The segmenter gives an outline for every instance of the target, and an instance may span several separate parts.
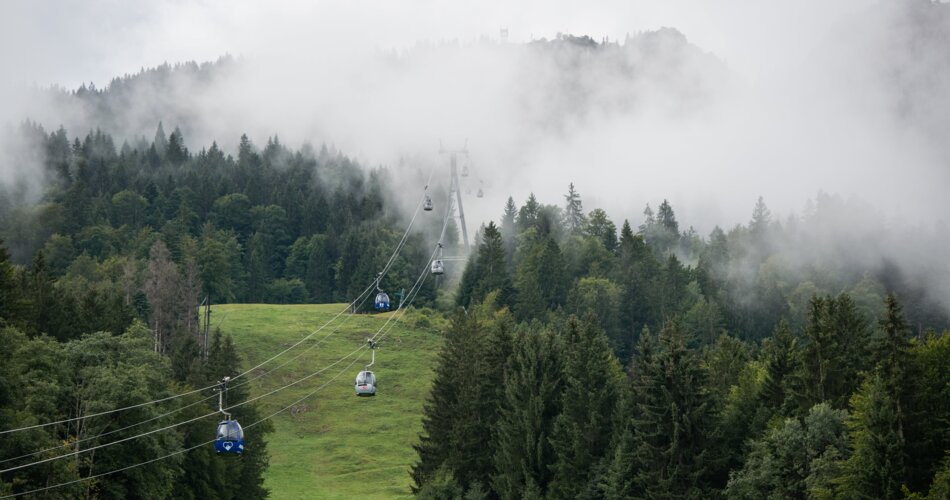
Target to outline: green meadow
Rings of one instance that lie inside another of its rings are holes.
[[[393,313],[374,315],[341,315],[301,345],[258,369],[268,371],[305,352],[287,365],[253,382],[251,391],[253,395],[263,394],[323,369],[322,373],[261,400],[259,406],[262,415],[269,415],[316,391],[311,397],[272,418],[275,431],[267,436],[270,465],[264,481],[273,498],[373,499],[410,497],[409,467],[417,459],[412,445],[418,441],[423,404],[428,393],[442,336],[429,314],[417,311],[391,322],[380,342],[373,370],[379,381],[378,395],[373,398],[359,398],[354,395],[354,377],[370,360],[370,352],[365,349],[328,368],[333,363],[350,354],[381,329]],[[242,355],[245,368],[253,366],[285,349],[331,320],[344,308],[345,304],[303,305],[234,304],[214,306],[212,324],[232,336]],[[247,436],[249,449],[253,449],[254,431],[250,429]]]

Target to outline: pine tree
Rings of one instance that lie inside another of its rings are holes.
[[[760,394],[763,402],[771,411],[786,414],[784,410],[787,403],[789,378],[792,374],[795,367],[795,359],[796,341],[791,332],[788,322],[783,319],[778,324],[772,337],[765,341],[762,358],[765,364],[765,374]]]
[[[557,457],[551,442],[555,419],[560,412],[563,382],[559,375],[562,369],[562,350],[557,337],[553,332],[546,330],[539,331],[535,328],[525,328],[516,333],[512,355],[509,360],[504,388],[505,396],[500,418],[493,434],[493,441],[495,474],[492,481],[494,491],[503,499],[544,498],[554,476],[552,469]]]
[[[437,471],[444,469],[466,490],[477,484],[489,484],[493,470],[492,448],[485,445],[485,437],[489,436],[498,418],[503,394],[504,368],[510,349],[510,321],[503,317],[487,328],[472,315],[459,311],[454,318],[440,355],[431,392],[424,407],[423,430],[419,444],[414,447],[420,459],[412,468],[413,490],[418,491],[437,478]]]
[[[583,212],[581,197],[574,188],[574,184],[570,182],[568,194],[564,196],[566,202],[564,216],[566,225],[570,235],[581,236],[586,228],[586,218]]]
[[[515,229],[516,218],[518,215],[518,211],[513,199],[510,195],[506,202],[502,218],[501,231],[504,238],[514,238],[516,227]]]
[[[520,208],[518,213],[517,224],[520,230],[523,231],[533,226],[537,223],[540,209],[540,206],[533,193],[531,193],[526,203]]]
[[[595,209],[590,212],[588,223],[587,232],[603,244],[604,248],[611,252],[617,251],[618,243],[616,225],[609,219],[605,211],[601,209]],[[629,231],[629,224],[627,228]]]
[[[518,215],[518,211],[513,198],[509,196],[506,202],[502,218],[501,229],[501,233],[504,241],[505,255],[507,265],[509,269],[509,273],[513,273],[513,261],[516,245],[516,239],[518,232],[517,219]]]
[[[638,231],[641,235],[646,233],[652,229],[656,223],[656,219],[654,213],[648,202],[645,207],[643,211],[644,218],[644,222],[638,227]]]
[[[641,337],[640,353],[634,365],[632,423],[634,431],[633,466],[617,466],[615,470],[636,470],[632,496],[640,498],[674,497],[681,498],[706,496],[709,488],[706,477],[709,472],[708,448],[712,431],[716,424],[711,399],[705,388],[706,376],[697,353],[688,349],[686,335],[678,323],[670,320],[655,339],[648,333]]]
[[[872,359],[874,364],[881,372],[892,393],[899,390],[905,376],[904,370],[909,346],[907,335],[909,330],[903,315],[901,306],[893,292],[887,296],[885,300],[886,310],[885,315],[879,322],[880,335],[873,346]]]
[[[180,165],[188,159],[189,155],[188,150],[185,146],[183,137],[180,130],[177,126],[169,137],[165,155],[169,162],[170,162],[174,165]]]
[[[596,471],[603,467],[602,462],[608,454],[613,433],[613,421],[623,382],[623,375],[618,361],[613,356],[605,336],[598,326],[595,318],[590,316],[582,322],[573,316],[568,320],[563,337],[564,351],[564,389],[561,403],[562,409],[555,421],[551,441],[552,446],[557,455],[550,492],[556,498],[578,498],[582,493],[596,490]]]
[[[153,141],[152,146],[159,157],[163,157],[167,149],[168,145],[167,137],[165,132],[163,126],[162,122],[160,121],[157,128]]]
[[[678,236],[679,232],[678,222],[676,220],[674,212],[668,200],[664,199],[659,208],[657,214],[657,223],[668,230],[671,233]]]
[[[10,255],[1,238],[0,240],[0,325],[4,322],[14,323],[16,319],[16,310],[15,305],[19,299],[15,268],[10,263]]]
[[[851,431],[853,452],[845,465],[845,473],[842,479],[848,498],[867,498],[898,499],[903,497],[901,489],[906,473],[904,465],[906,459],[898,403],[890,393],[889,383],[880,369],[866,380],[861,389],[851,400],[852,414],[847,423]]]
[[[629,247],[633,245],[634,234],[633,233],[629,221],[625,219],[622,226],[619,243],[623,247]]]
[[[482,234],[482,242],[478,249],[478,256],[477,263],[478,277],[472,293],[472,300],[480,302],[488,293],[497,290],[505,290],[511,286],[505,254],[504,243],[501,233],[493,222],[489,222]]]
[[[749,225],[750,231],[754,238],[759,239],[764,238],[768,230],[771,223],[771,213],[766,205],[762,196],[759,196],[753,210],[752,219]]]

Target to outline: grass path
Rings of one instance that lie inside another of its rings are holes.
[[[362,366],[369,362],[369,351],[360,352],[360,359],[329,385],[303,403],[295,417],[286,411],[274,418],[275,432],[269,436],[270,466],[264,482],[274,498],[375,499],[410,497],[408,469],[416,458],[412,445],[417,442],[421,426],[422,407],[429,390],[441,336],[431,330],[411,327],[414,316],[410,314],[395,326],[380,345],[374,370],[379,380],[379,395],[374,398],[356,398],[353,391],[353,379]],[[244,366],[252,366],[288,347],[329,320],[344,308],[344,304],[304,305],[235,305],[215,306],[212,321],[233,338],[244,358]],[[302,345],[263,367],[265,371],[290,359],[342,323],[342,327],[323,343],[287,366],[253,383],[252,394],[257,395],[291,382],[326,366],[354,350],[381,327],[388,315],[344,315]],[[349,365],[351,358],[317,376],[262,400],[260,406],[262,415],[270,414],[311,392]]]

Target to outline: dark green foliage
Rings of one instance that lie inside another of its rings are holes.
[[[881,373],[877,372],[866,380],[861,389],[851,400],[852,414],[848,422],[852,437],[853,453],[845,465],[845,473],[842,480],[847,497],[894,499],[902,497],[901,488],[905,475],[905,442],[902,429],[902,418],[897,400],[890,392],[888,384]]]
[[[912,346],[909,353],[905,383],[901,393],[904,404],[904,433],[907,452],[906,457],[907,477],[905,483],[914,491],[924,491],[942,465],[946,468],[950,461],[945,459],[946,450],[950,449],[950,362],[950,336],[945,331],[941,336],[931,332],[924,341]]]
[[[482,240],[473,261],[466,268],[459,288],[457,300],[458,304],[464,306],[481,302],[490,293],[496,291],[500,292],[500,305],[509,305],[513,291],[506,260],[504,243],[501,233],[492,221],[482,230]]]
[[[508,362],[501,415],[493,434],[494,466],[493,489],[502,499],[542,498],[547,494],[555,474],[553,469],[558,457],[551,441],[556,419],[561,410],[562,394],[565,382],[561,374],[563,364],[561,343],[557,334],[550,330],[533,327],[520,329],[515,335],[513,352]]]
[[[603,469],[614,431],[615,416],[623,385],[622,371],[595,319],[591,316],[582,322],[573,317],[569,318],[563,335],[563,371],[564,385],[561,404],[561,412],[555,420],[550,441],[557,457],[553,467],[554,477],[550,486],[550,496],[557,498],[577,498],[595,490],[600,478],[597,473]]]
[[[783,319],[778,325],[773,336],[764,342],[762,358],[765,364],[765,373],[762,385],[761,396],[764,405],[772,411],[787,414],[791,408],[787,388],[789,384],[789,378],[792,374],[795,366],[796,339],[792,335],[788,322]]]
[[[449,477],[462,489],[469,490],[478,484],[485,485],[490,483],[493,471],[492,450],[486,443],[486,437],[491,436],[499,417],[499,411],[504,396],[505,364],[511,350],[511,319],[503,312],[488,323],[477,321],[474,313],[467,315],[460,311],[454,318],[441,353],[431,393],[424,408],[423,431],[419,444],[414,446],[420,458],[411,471],[415,492],[434,491]]]
[[[867,328],[851,300],[845,293],[837,297],[813,297],[810,303],[808,321],[800,345],[796,387],[801,411],[820,402],[830,402],[834,408],[845,408],[850,395],[858,388],[859,374],[869,368],[868,348],[869,338]]]
[[[558,244],[549,236],[538,235],[527,240],[519,247],[520,263],[515,281],[515,312],[518,318],[523,320],[542,319],[547,311],[554,310],[566,302],[568,285],[564,262]]]
[[[700,498],[709,495],[707,477],[710,473],[709,446],[716,420],[711,398],[705,387],[707,376],[697,353],[687,348],[687,339],[679,324],[671,320],[656,337],[646,331],[641,337],[638,354],[633,369],[632,405],[629,416],[631,420],[632,438],[625,444],[632,449],[619,451],[621,457],[633,460],[633,464],[619,464],[614,466],[614,474],[633,470],[634,478],[627,483],[629,490],[615,491],[614,495],[644,498]],[[613,479],[614,484],[622,484],[625,480]]]
[[[623,293],[621,288],[606,278],[585,277],[578,280],[569,296],[567,309],[572,313],[582,317],[591,316],[596,319],[600,327],[607,336],[612,346],[620,346],[624,344],[623,332],[620,322],[620,312]]]
[[[840,460],[846,457],[848,452],[847,430],[845,425],[846,411],[832,409],[828,404],[823,403],[811,408],[805,419],[789,418],[752,443],[744,466],[732,474],[725,492],[726,498],[747,499],[774,498],[829,498],[836,492],[835,479]]]
[[[613,252],[617,249],[618,243],[616,226],[608,217],[605,211],[601,209],[593,209],[588,216],[588,222],[587,233],[602,243],[607,250]]]

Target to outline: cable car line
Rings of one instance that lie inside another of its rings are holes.
[[[218,384],[213,384],[208,386],[154,400],[82,416],[4,430],[0,430],[0,435],[18,432],[102,416],[110,414],[160,403],[215,388]],[[352,307],[366,293],[371,290],[378,281],[373,282],[353,302],[349,303],[347,307],[325,323],[293,345],[245,371],[234,376],[232,380],[238,379],[268,363],[298,346],[323,329]],[[433,168],[426,183],[423,194],[403,235],[380,274],[379,279],[388,272],[405,243],[411,230],[412,226],[425,202],[429,186],[434,172]]]
[[[65,454],[47,458],[1,470],[0,474],[17,470],[70,457],[111,446],[149,435],[164,431],[218,414],[220,410],[163,427],[95,446],[83,449]],[[269,396],[316,376],[351,356],[361,350],[366,348],[366,346],[363,346],[351,352],[342,358],[327,366],[302,378],[261,395],[249,399],[243,402],[224,408],[224,410],[228,410],[242,406]],[[410,289],[409,295],[411,300],[404,306],[400,306],[394,314],[387,318],[386,322],[382,325],[372,339],[375,340],[385,335],[384,329],[399,316],[400,317],[405,314],[405,307],[408,307],[415,298],[418,293],[422,281],[428,273],[429,269],[428,263],[438,250],[438,246],[426,263],[426,267],[419,277]],[[271,373],[281,367],[279,366],[263,375]],[[247,379],[247,383],[255,379]],[[299,353],[298,357],[302,355],[304,353]],[[234,380],[234,376],[228,380]],[[247,374],[250,370],[242,373]],[[320,341],[325,340],[329,335]],[[292,358],[288,363],[294,360]],[[216,383],[214,387],[219,386]],[[341,323],[337,328],[343,324]]]
[[[218,413],[224,413],[229,420],[231,415],[224,410],[239,407],[272,395],[287,388],[309,379],[325,371],[366,348],[361,346],[333,363],[317,371],[281,387],[229,407],[225,409],[221,403],[226,385],[219,394],[219,410],[214,412],[143,433],[64,455],[53,457],[6,469],[0,471],[2,473],[21,469],[35,465],[48,462],[110,446],[148,435],[153,434],[199,420]],[[2,497],[6,498],[44,491],[124,471],[166,458],[188,452],[211,443],[215,443],[217,439],[188,448],[176,451],[166,455],[130,466],[68,482]],[[205,390],[214,386],[204,387],[173,396],[109,411],[64,420],[4,431],[0,431],[3,434],[77,420],[84,419],[166,401]],[[303,343],[340,316],[364,295],[368,298],[372,285],[369,285],[355,300],[349,304],[345,310],[338,313],[326,323],[290,347],[230,379],[226,378],[222,383],[241,377],[257,369]],[[410,306],[421,289],[421,284],[431,270],[429,265],[436,253],[440,251],[442,246],[441,241],[446,229],[451,207],[450,202],[447,207],[439,242],[416,281],[410,289],[409,298],[405,307]],[[375,283],[378,287],[379,280],[389,269],[404,245],[413,224],[419,212],[419,208],[427,201],[432,203],[426,192],[423,199],[417,207],[403,236],[383,270],[379,274]],[[246,427],[251,428],[308,398],[329,384],[356,362],[358,358],[354,358],[346,367],[325,383],[298,401]],[[404,304],[400,304],[395,314],[391,315],[371,339],[379,339],[386,336],[395,326],[395,318],[405,316]],[[273,372],[298,358],[314,347],[318,345],[341,327],[341,323],[325,337],[290,360],[269,371],[247,380],[240,385],[243,385]],[[134,425],[147,422],[174,412],[167,413]],[[211,398],[206,398],[193,404],[202,402]],[[376,347],[372,340],[369,345]],[[428,191],[428,182],[424,189]],[[11,461],[7,459],[2,462]]]
[[[22,469],[36,465],[55,461],[111,446],[174,428],[219,414],[219,409],[215,411],[196,417],[131,436],[66,454],[47,458],[1,470],[0,474]],[[366,347],[360,347],[333,363],[315,372],[309,374],[295,381],[263,394],[222,409],[230,410],[270,396],[287,388],[309,379],[331,368]]]
[[[143,425],[148,423],[182,411],[186,409],[203,403],[217,396],[213,394],[199,400],[142,421],[96,435],[81,438],[68,443],[72,445],[97,439]],[[329,333],[293,357],[285,361],[281,364],[265,372],[258,374],[235,385],[231,388],[240,387],[272,374],[278,370],[298,359],[320,345],[339,330],[354,315],[348,315]],[[57,445],[18,456],[0,460],[0,464],[6,463],[52,451],[64,449],[64,445]],[[362,305],[371,295],[367,294],[358,307]],[[66,455],[73,454],[73,451],[66,450]]]
[[[215,388],[219,384],[215,384],[159,399],[131,405],[124,407],[71,418],[65,419],[0,431],[0,435],[28,430],[97,417],[123,411],[151,405],[175,399],[207,390]],[[260,367],[301,344],[323,329],[349,309],[356,301],[349,303],[347,308],[336,315],[321,326],[290,347],[265,361],[239,374],[232,378],[233,379],[243,376],[250,372]],[[361,296],[372,289],[372,283],[359,295]]]
[[[156,429],[110,442],[55,457],[50,457],[40,460],[0,470],[0,474],[17,470],[40,464],[49,462],[103,448],[166,430],[167,430],[217,414],[219,412],[214,412]],[[331,367],[355,353],[355,351],[343,358],[325,368],[304,377],[298,380],[279,388],[228,408],[229,409],[244,405],[268,396],[313,377]],[[415,282],[410,290],[414,300],[415,295],[418,291],[416,288],[427,273],[429,269],[429,263],[439,248],[438,246],[426,263],[426,269]],[[305,341],[328,324],[329,321],[320,328],[302,339],[289,348],[276,355],[271,357],[268,361],[274,359],[281,354],[285,353]],[[229,378],[233,381],[240,376],[244,375],[259,367],[264,365],[267,361],[265,361],[248,370],[246,370],[237,376]],[[395,314],[388,318],[384,324],[373,338],[374,339],[379,336],[383,329],[395,318]],[[339,312],[331,321],[340,316],[343,312]],[[372,288],[368,287],[361,296]],[[276,368],[266,373],[272,373]],[[217,387],[217,384],[208,387]],[[444,222],[443,229],[444,229],[446,222]],[[249,382],[255,379],[248,379]],[[404,309],[401,305],[399,309]],[[445,221],[449,220],[446,217]],[[413,289],[416,289],[414,294]],[[194,390],[189,393],[194,393]],[[355,300],[351,305],[356,302]]]
[[[216,438],[188,448],[178,450],[156,458],[118,469],[66,482],[4,496],[0,498],[10,498],[47,491],[57,488],[91,480],[132,469],[185,453],[215,443]],[[311,397],[331,383],[354,364],[358,358],[354,358],[350,363],[335,375],[309,394],[289,405],[245,427],[252,428],[303,401]],[[232,409],[273,394],[288,387],[324,371],[350,357],[354,354],[367,348],[365,346],[361,346],[330,365],[293,383],[227,408]],[[405,315],[406,308],[400,307],[394,314],[390,316],[373,337],[373,339],[380,339],[390,332],[395,325],[392,321],[398,315]],[[421,288],[421,284],[429,273],[428,261],[427,264],[409,292],[410,298],[406,306],[411,305]],[[11,469],[0,471],[0,473],[22,468],[52,460],[44,460]],[[214,412],[207,415],[186,421],[185,423],[219,413]],[[391,321],[392,325],[388,330],[384,331]],[[142,435],[160,432],[156,430]],[[138,436],[134,436],[123,440],[127,441]],[[166,430],[175,426],[169,426],[161,430]],[[72,456],[76,453],[72,453],[64,456]],[[110,444],[115,444],[122,441],[116,441]],[[90,448],[82,451],[88,451],[95,448]],[[108,446],[104,445],[97,448]]]

